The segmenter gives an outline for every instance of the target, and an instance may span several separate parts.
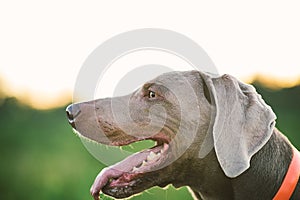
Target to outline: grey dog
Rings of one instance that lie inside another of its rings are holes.
[[[70,105],[67,109],[69,122],[79,135],[100,143],[109,145],[120,146],[143,140],[156,140],[156,146],[137,153],[112,166],[103,169],[96,178],[91,190],[94,199],[99,199],[100,191],[116,198],[124,198],[141,192],[153,186],[164,186],[171,184],[177,187],[188,186],[196,199],[272,199],[279,189],[286,174],[293,156],[293,147],[286,137],[275,128],[275,114],[251,85],[246,84],[229,75],[225,75],[217,77],[200,71],[188,71],[165,73],[146,83],[131,94],[119,97],[94,100]],[[298,182],[291,199],[300,199],[300,182]]]

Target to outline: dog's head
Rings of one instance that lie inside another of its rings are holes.
[[[230,177],[237,177],[249,167],[251,157],[266,143],[270,136],[274,125],[275,116],[271,109],[264,102],[252,86],[240,82],[233,77],[227,75],[216,77],[197,71],[190,71],[186,72],[173,72],[164,74],[144,84],[141,88],[126,96],[102,99],[70,105],[67,110],[70,123],[79,135],[103,144],[119,146],[125,145],[142,140],[156,140],[156,147],[139,152],[115,165],[114,168],[124,172],[106,182],[104,187],[100,188],[103,192],[119,198],[130,196],[156,185],[163,186],[175,182],[185,182],[184,172],[179,170],[185,168],[187,160],[204,158],[214,147],[220,165],[226,175]]]

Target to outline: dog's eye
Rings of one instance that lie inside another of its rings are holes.
[[[155,92],[151,91],[149,91],[148,97],[151,98],[155,98],[156,96]]]

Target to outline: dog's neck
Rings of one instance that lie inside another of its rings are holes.
[[[189,185],[194,192],[198,192],[202,199],[208,199],[272,199],[279,189],[291,162],[293,154],[292,148],[288,140],[275,128],[270,139],[260,151],[254,155],[251,161],[251,167],[238,177],[230,179],[223,172],[217,160],[215,152],[213,151],[203,159],[198,159],[193,165],[189,167],[189,174],[199,174],[199,172],[192,172],[196,169],[200,170],[200,177],[194,176],[189,177],[193,181],[189,181]],[[291,199],[300,199],[300,181],[299,181]],[[210,162],[210,166],[206,164]]]
[[[293,154],[293,150],[288,140],[275,128],[270,139],[262,149],[258,153],[254,155],[251,161],[250,168],[237,178],[232,179],[232,183],[234,190],[236,194],[235,198],[237,199],[245,195],[249,195],[255,199],[272,199],[278,191],[280,187],[291,162]]]

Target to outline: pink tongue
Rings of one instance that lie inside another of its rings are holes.
[[[138,173],[129,173],[133,168],[134,167],[139,166],[143,161],[147,159],[147,157],[150,153],[150,151],[157,153],[163,148],[164,153],[169,148],[168,144],[164,144],[163,146],[158,146],[151,149],[145,150],[141,152],[136,153],[128,157],[122,161],[114,165],[104,169],[98,174],[90,190],[95,199],[98,199],[99,195],[99,192],[103,189],[105,189],[102,187],[111,187],[124,185],[124,186],[132,184],[131,179],[132,181],[135,177],[141,175]]]
[[[124,172],[124,173],[129,172],[135,167],[139,165],[143,162],[144,159],[145,161],[150,152],[151,151],[155,153],[159,152],[162,148],[162,146],[157,146],[157,147],[150,149],[145,150],[141,152],[138,152],[134,154],[129,156],[123,160],[117,163],[116,164],[109,167],[110,169],[112,168],[116,170]]]
[[[119,162],[112,166],[106,169],[105,173],[101,174],[99,178],[97,177],[94,183],[95,187],[100,188],[100,189],[105,186],[105,187],[112,188],[116,186],[125,186],[129,184],[130,180],[131,180],[138,174],[133,174],[129,173],[133,168],[134,167],[139,165],[146,159],[149,154],[149,150],[144,151],[136,153]],[[111,182],[108,181],[112,178]]]
[[[113,179],[108,185],[109,187],[130,185],[129,184],[129,182],[137,176],[139,176],[139,173],[130,173],[134,167],[140,166],[142,162],[147,159],[147,157],[151,151],[155,153],[159,152],[162,148],[167,151],[168,145],[163,145],[165,146],[158,146],[154,148],[145,150],[141,152],[136,153],[130,156],[118,163],[110,167],[109,166],[109,170],[116,170],[120,173],[118,177],[113,177],[118,179]]]
[[[138,152],[132,155],[131,155],[123,160],[119,162],[114,165],[113,165],[108,168],[112,168],[116,170],[121,171],[125,173],[131,171],[133,168],[134,167],[142,163],[142,161],[146,159],[149,154],[149,150],[147,150],[143,152]]]
[[[114,165],[104,169],[99,173],[94,182],[91,189],[91,194],[97,199],[98,196],[100,191],[106,184],[110,185],[110,183],[108,184],[109,180],[112,179],[121,179],[117,182],[113,180],[115,184],[120,182],[121,181],[122,183],[130,178],[130,177],[125,176],[136,166],[143,162],[142,161],[146,159],[149,153],[149,150],[144,150],[146,151],[136,153],[128,157],[124,160]]]

